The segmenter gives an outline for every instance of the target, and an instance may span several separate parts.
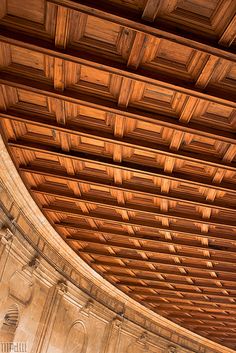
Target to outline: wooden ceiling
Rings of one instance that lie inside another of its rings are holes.
[[[130,296],[161,315],[201,335],[232,348],[236,348],[236,95],[236,0],[80,0],[24,0],[24,7],[20,0],[1,0],[0,5],[0,105],[1,129],[12,157],[27,187],[49,221],[77,254],[108,280]]]

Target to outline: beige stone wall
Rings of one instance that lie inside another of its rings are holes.
[[[0,183],[0,341],[27,342],[27,353],[172,353],[229,353],[233,351],[200,337],[157,315],[132,300],[108,283],[85,264],[80,258],[76,257],[50,225],[43,216],[24,187],[2,143],[0,150],[2,153],[0,159],[1,174]]]

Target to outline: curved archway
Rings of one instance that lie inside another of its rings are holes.
[[[87,335],[86,328],[83,322],[81,321],[77,321],[72,324],[72,325],[69,330],[64,348],[64,353],[85,353],[87,348]]]

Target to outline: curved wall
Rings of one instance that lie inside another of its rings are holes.
[[[142,353],[146,352],[161,353],[232,353],[233,350],[218,345],[187,330],[152,312],[130,298],[110,284],[92,269],[70,249],[45,218],[27,191],[11,160],[3,142],[0,137],[0,166],[1,170],[0,179],[1,183],[0,198],[1,207],[0,214],[0,299],[0,342],[9,340],[13,340],[21,349],[31,353]],[[7,311],[15,304],[19,311],[19,317],[16,325],[10,326],[6,329],[5,320]]]

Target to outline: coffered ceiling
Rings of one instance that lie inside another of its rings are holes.
[[[201,335],[232,348],[236,347],[236,144],[235,136],[236,126],[236,53],[236,2],[232,0],[117,0],[104,1],[40,0],[31,1],[3,0],[0,4],[0,103],[1,130],[11,155],[32,196],[53,226],[75,252],[105,278],[130,296],[157,313]]]

